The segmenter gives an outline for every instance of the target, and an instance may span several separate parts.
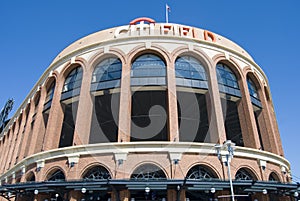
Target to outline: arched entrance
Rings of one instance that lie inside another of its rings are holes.
[[[110,200],[113,192],[106,186],[102,185],[104,186],[99,185],[99,186],[91,188],[88,187],[81,189],[82,195],[82,200],[88,201],[99,200]],[[102,181],[106,181],[112,179],[111,175],[108,170],[105,167],[98,165],[90,168],[83,174],[82,179],[85,181],[89,182]]]
[[[217,175],[209,168],[203,165],[195,165],[197,166],[193,166],[188,172],[186,176],[187,180],[196,180],[200,182],[203,181],[203,182],[208,181],[214,180],[218,179]],[[215,191],[209,190],[211,189],[191,188],[187,188],[186,191],[186,200],[191,201],[205,201],[214,200],[215,196]]]
[[[166,201],[167,199],[167,185],[149,185],[148,186],[147,181],[162,181],[167,179],[165,174],[162,169],[157,166],[153,164],[143,164],[135,169],[132,174],[131,177],[131,181],[145,181],[145,185],[139,185],[135,186],[134,184],[127,187],[130,191],[130,197],[132,201],[143,201],[147,200],[158,201]]]

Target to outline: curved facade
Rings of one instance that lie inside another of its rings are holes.
[[[104,30],[85,37],[73,43],[59,54],[41,77],[1,134],[0,150],[2,165],[0,171],[2,197],[20,200],[34,199],[41,200],[57,199],[62,200],[129,200],[207,200],[214,199],[225,200],[222,196],[230,194],[226,162],[227,151],[222,147],[218,155],[216,145],[229,140],[234,143],[234,156],[230,164],[235,193],[241,196],[237,200],[283,200],[294,194],[296,188],[290,182],[290,164],[284,157],[267,79],[263,71],[243,49],[228,39],[209,31],[183,25],[157,23],[146,18],[139,18],[128,25]],[[282,185],[283,190],[274,184]],[[262,190],[268,190],[266,196]]]

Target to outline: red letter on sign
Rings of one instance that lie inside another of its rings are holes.
[[[204,40],[208,40],[209,37],[212,41],[212,42],[216,42],[216,38],[214,34],[213,33],[206,30],[204,30]]]
[[[154,20],[150,18],[144,17],[139,18],[135,19],[130,22],[130,25],[134,25],[138,23],[139,22],[145,21],[146,22],[151,23],[155,23],[155,20]]]

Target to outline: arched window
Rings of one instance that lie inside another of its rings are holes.
[[[264,146],[263,141],[261,130],[261,124],[265,122],[265,120],[259,120],[262,118],[260,118],[262,110],[262,106],[260,100],[257,88],[256,86],[249,76],[247,76],[247,82],[249,93],[251,100],[253,108],[254,115],[257,129],[259,139],[261,147],[259,148],[263,150],[264,150]]]
[[[43,113],[44,127],[47,128],[47,125],[50,112],[50,108],[52,103],[52,100],[54,95],[55,85],[55,81],[53,81],[50,85],[48,89],[44,105]]]
[[[280,180],[276,173],[272,172],[269,176],[268,180],[271,181],[275,182],[279,182]]]
[[[240,99],[241,95],[238,83],[236,76],[232,70],[226,65],[222,63],[218,63],[216,67],[218,83],[220,93],[221,97],[222,110],[224,119],[226,135],[227,140],[231,140],[238,146],[244,146],[243,136],[242,135],[242,131],[240,123],[238,107],[238,100]]]
[[[26,178],[26,181],[29,182],[34,182],[36,180],[35,177],[34,173],[32,172],[30,172]]]
[[[259,96],[257,89],[257,88],[252,80],[248,77],[247,78],[247,83],[250,95],[251,101],[254,104],[258,107],[260,108],[262,107],[261,104]]]
[[[238,170],[235,176],[235,180],[256,180],[253,175],[253,173],[251,173],[251,171],[244,168],[242,168]]]
[[[59,148],[63,147],[72,146],[76,121],[77,112],[78,106],[79,101],[75,99],[74,101],[68,101],[70,98],[78,96],[80,93],[82,78],[82,69],[79,65],[71,71],[66,78],[63,88],[61,98],[61,102],[62,108],[64,112],[63,126],[62,127],[59,145]]]
[[[180,86],[184,86],[196,88],[201,88],[206,89],[208,88],[207,79],[206,73],[204,68],[200,62],[196,59],[194,57],[188,56],[181,56],[183,57],[178,57],[175,62],[175,63],[176,85]]]
[[[60,170],[57,170],[55,171],[50,175],[49,176],[47,179],[47,181],[65,181],[65,177],[64,173]]]
[[[50,108],[51,106],[52,100],[54,95],[55,85],[55,81],[53,81],[48,89],[44,105],[44,111]]]
[[[208,168],[204,166],[200,165],[197,165],[193,167],[188,171],[186,178],[188,179],[203,180],[208,179],[217,178],[213,172]]]
[[[86,180],[104,180],[111,179],[111,176],[107,169],[101,166],[97,166],[95,167],[94,167],[89,170],[84,174],[83,179]]]
[[[131,73],[132,98],[131,113],[131,137],[130,141],[165,141],[168,139],[167,118],[167,105],[166,88],[161,86],[166,86],[166,66],[164,61],[159,57],[153,54],[143,54],[135,59],[132,64]],[[149,88],[150,85],[154,88]],[[134,87],[136,86],[143,86],[141,87]],[[146,89],[148,85],[148,91]]]
[[[220,92],[227,94],[233,95],[234,96],[241,97],[241,93],[240,92],[238,83],[237,79],[235,75],[229,67],[224,64],[220,63],[218,63],[216,67],[218,83]]]
[[[181,56],[176,59],[175,64],[176,83],[177,87],[176,91],[177,97],[177,109],[178,113],[179,133],[179,140],[187,142],[205,142],[207,138],[208,134],[209,126],[206,98],[207,90],[208,89],[207,78],[205,70],[200,61],[195,58],[191,56]],[[191,88],[200,89],[198,90],[192,90]]]
[[[144,54],[135,59],[133,63],[132,62],[131,75],[131,86],[135,86],[154,85],[166,85],[166,65],[164,61],[159,57],[153,54]]]
[[[157,180],[166,179],[166,175],[164,173],[158,166],[151,164],[144,164],[135,169],[131,176],[131,179],[138,180]]]
[[[107,58],[102,61],[96,66],[92,76],[91,91],[95,91],[120,87],[120,82],[122,70],[122,64],[119,58]]]
[[[83,75],[82,68],[79,66],[78,66],[71,71],[66,78],[65,82],[64,83],[62,91],[61,100],[64,100],[73,97],[78,96],[80,93],[81,84],[82,80],[82,73]]]
[[[120,83],[122,71],[122,64],[119,58],[108,58],[103,60],[96,66],[92,76],[91,93],[94,99],[94,103],[90,134],[89,141],[90,144],[97,143],[113,142],[117,142],[118,134],[118,119],[119,113],[120,95],[119,91],[107,90],[120,87]]]

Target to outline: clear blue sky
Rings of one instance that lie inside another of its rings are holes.
[[[245,1],[237,0],[228,1],[218,0],[214,1],[192,0],[163,1],[159,0],[144,1],[140,0],[116,0],[112,1],[90,0],[29,0],[25,1],[17,0],[1,0],[0,5],[0,67],[1,71],[0,86],[0,107],[2,108],[8,98],[15,98],[15,110],[17,109],[47,67],[58,53],[68,45],[78,39],[91,33],[108,28],[128,24],[131,20],[142,16],[146,16],[154,19],[158,22],[163,22],[165,18],[165,2],[172,8],[168,20],[173,23],[184,24],[206,29],[222,35],[236,42],[252,55],[254,59],[262,68],[268,77],[286,158],[292,163],[293,179],[300,182],[300,163],[298,149],[300,145],[300,122],[299,118],[300,110],[299,102],[300,70],[300,50],[300,1],[260,0]]]

